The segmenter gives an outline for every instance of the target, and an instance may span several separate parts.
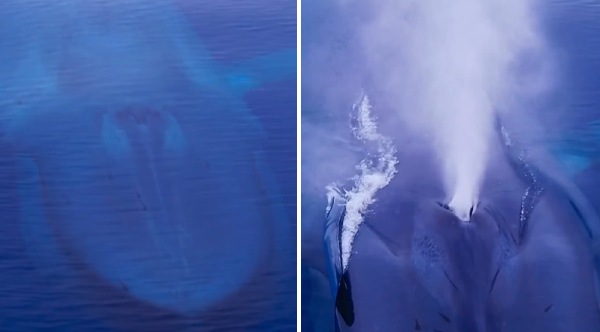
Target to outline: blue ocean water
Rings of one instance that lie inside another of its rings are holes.
[[[139,1],[112,2],[94,1],[58,1],[50,3],[35,1],[6,1],[0,4],[0,59],[2,113],[0,117],[0,296],[0,331],[296,331],[295,231],[296,227],[296,1]]]
[[[563,164],[597,212],[600,205],[599,179],[600,143],[600,64],[600,5],[594,1],[552,1],[537,1],[536,11],[546,40],[555,57],[558,81],[552,93],[534,107],[547,111],[543,117],[548,133],[547,147]],[[303,69],[303,118],[310,119],[303,127],[303,139],[319,134],[327,136],[328,130],[315,130],[315,122],[333,132],[348,126],[347,118],[333,119],[327,110],[338,108],[350,112],[352,102],[360,92],[356,88],[361,69],[357,54],[361,52],[357,35],[362,22],[368,21],[372,13],[360,6],[347,6],[341,13],[337,2],[304,1],[302,6],[303,16],[302,53]],[[302,331],[335,331],[333,325],[335,305],[328,279],[322,272],[326,263],[323,254],[323,248],[311,241],[322,230],[326,204],[325,189],[303,181],[302,216],[303,238],[312,238],[310,242],[303,243],[302,284]],[[303,169],[314,169],[315,156],[327,156],[326,138],[321,140],[322,151],[303,150],[303,155],[311,158],[303,158]],[[344,97],[349,102],[341,105],[338,101],[345,96],[325,96],[326,86],[339,86],[350,94]],[[314,71],[316,61],[330,64],[326,73]],[[338,164],[345,162],[358,164],[350,151]],[[330,146],[346,145],[347,141],[338,141]],[[402,45],[402,38],[387,43]],[[319,198],[315,193],[320,190],[322,194]],[[348,134],[348,142],[353,138]]]

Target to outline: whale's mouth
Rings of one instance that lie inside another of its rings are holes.
[[[42,161],[37,166],[43,188],[46,217],[65,248],[74,253],[83,264],[113,286],[126,291],[136,298],[162,308],[179,313],[202,312],[237,292],[251,281],[266,256],[267,214],[258,202],[261,193],[255,176],[235,174],[227,166],[228,156],[215,155],[191,134],[185,134],[181,124],[171,113],[145,108],[129,108],[103,114],[100,135],[90,135],[94,140],[79,142],[75,134],[69,145],[91,144],[80,149],[69,148],[82,154],[78,156],[69,156],[68,161],[55,160],[50,167]],[[247,157],[248,165],[237,166],[252,169],[252,157]]]

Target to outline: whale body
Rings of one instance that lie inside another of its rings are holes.
[[[598,270],[597,257],[598,219],[592,205],[571,179],[563,175],[559,167],[539,151],[521,150],[517,144],[498,135],[493,147],[477,207],[467,223],[458,218],[448,207],[434,152],[426,147],[399,145],[397,174],[388,185],[377,193],[354,239],[350,258],[345,265],[342,260],[342,241],[347,199],[341,194],[330,200],[324,234],[333,298],[335,325],[330,330],[347,331],[447,331],[465,332],[528,331],[596,331],[600,329],[600,317],[597,296]]]
[[[125,330],[176,330],[191,326],[210,328],[211,324],[232,330],[247,330],[293,314],[294,298],[278,299],[277,294],[294,292],[293,276],[293,228],[280,201],[278,185],[262,148],[264,137],[260,123],[244,103],[243,94],[265,82],[292,78],[295,71],[295,49],[274,53],[228,68],[215,62],[172,1],[130,1],[126,2],[82,1],[62,1],[46,6],[8,1],[0,6],[3,18],[1,81],[3,106],[0,121],[3,156],[3,187],[10,191],[14,213],[7,213],[7,223],[18,226],[23,246],[36,269],[56,292],[72,283],[86,298],[80,301],[111,311],[109,302],[128,303],[141,318],[127,311],[118,313],[127,323]],[[151,320],[172,316],[175,325],[155,325]],[[34,328],[26,324],[19,328]]]

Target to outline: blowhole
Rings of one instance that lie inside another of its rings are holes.
[[[479,203],[470,204],[470,208],[462,207],[453,207],[446,203],[440,202],[438,200],[437,204],[444,209],[452,213],[453,214],[462,221],[465,222],[469,222],[474,214],[476,210],[479,205]]]
[[[448,211],[452,212],[452,211],[448,205],[448,204],[443,203],[438,201],[437,204],[444,209]]]

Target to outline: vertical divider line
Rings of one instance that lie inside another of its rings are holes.
[[[297,0],[296,9],[297,13],[296,24],[296,46],[297,52],[296,63],[297,93],[296,100],[297,98],[296,138],[297,142],[296,147],[296,159],[297,163],[296,172],[296,199],[297,203],[296,207],[297,211],[296,224],[296,241],[297,246],[296,255],[296,278],[297,290],[296,294],[297,302],[297,313],[296,324],[298,332],[302,331],[301,326],[301,252],[301,131],[301,73],[301,0]]]

